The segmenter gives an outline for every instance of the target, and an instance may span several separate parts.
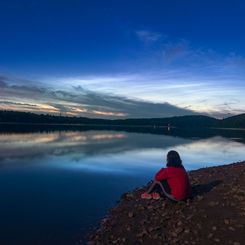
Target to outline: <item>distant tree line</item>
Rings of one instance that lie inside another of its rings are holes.
[[[245,114],[234,116],[224,119],[216,119],[208,116],[200,115],[180,116],[176,117],[164,118],[151,118],[129,119],[98,119],[83,117],[75,117],[59,116],[44,114],[37,114],[28,112],[24,112],[8,111],[2,110],[0,113],[0,123],[21,123],[44,124],[75,124],[94,125],[123,126],[135,126],[158,127],[181,127],[186,128],[209,127],[240,128],[245,128]]]

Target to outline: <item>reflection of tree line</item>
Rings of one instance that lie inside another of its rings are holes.
[[[221,136],[227,138],[237,141],[245,143],[245,130],[220,129],[214,128],[185,128],[185,129],[174,127],[170,128],[160,127],[154,127],[126,126],[120,125],[122,126],[102,125],[91,126],[81,125],[49,125],[51,124],[43,125],[39,125],[29,124],[28,126],[24,124],[0,124],[0,132],[11,133],[33,133],[38,132],[43,133],[47,133],[59,131],[77,131],[84,132],[92,130],[98,130],[96,131],[107,130],[125,132],[154,134],[165,135],[184,138],[187,139],[192,139],[196,138],[200,139],[204,139],[217,136]]]

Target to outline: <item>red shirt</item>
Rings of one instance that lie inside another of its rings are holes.
[[[187,172],[184,168],[171,167],[167,167],[160,170],[155,176],[155,180],[159,181],[166,180],[171,190],[171,194],[175,199],[180,200],[186,199],[190,195],[191,189],[191,188]]]

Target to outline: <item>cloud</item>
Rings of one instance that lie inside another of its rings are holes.
[[[3,88],[7,86],[5,85],[7,85],[5,81],[7,79],[3,76],[0,76],[0,88]]]
[[[139,30],[135,32],[135,33],[139,39],[141,41],[145,43],[150,43],[158,41],[163,37],[162,34],[159,33],[146,30]]]
[[[163,59],[164,63],[168,63],[181,59],[186,58],[186,57],[191,55],[192,52],[191,51],[188,42],[184,40],[182,40],[176,43],[172,43],[170,42],[163,45]]]
[[[38,105],[26,103],[21,103],[9,101],[0,101],[0,106],[1,104],[4,105],[16,105],[20,106],[18,105],[23,106],[35,107]]]
[[[87,116],[89,117],[120,118],[161,117],[179,116],[189,114],[197,114],[189,109],[183,109],[165,102],[166,103],[157,103],[136,99],[129,98],[122,96],[92,91],[79,86],[73,86],[70,90],[52,89],[43,87],[12,84],[10,84],[4,81],[6,85],[1,90],[3,104],[5,100],[5,109],[8,109],[10,104],[9,101],[14,101],[11,104],[11,109],[17,108],[17,110],[24,109],[32,110],[35,112],[46,111],[49,113],[63,113],[67,115]]]
[[[210,76],[235,77],[236,79],[240,77],[244,82],[245,70],[245,57],[242,56],[234,52],[221,53],[216,51],[211,47],[205,46],[194,46],[192,42],[184,38],[171,37],[166,33],[157,32],[145,29],[133,31],[138,40],[147,45],[141,46],[135,53],[133,61],[127,61],[127,65],[128,69],[133,68],[135,73],[137,69],[142,71],[149,70],[162,72],[165,69],[176,71],[181,70],[196,75]]]

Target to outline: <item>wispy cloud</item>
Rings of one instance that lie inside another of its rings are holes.
[[[148,30],[137,30],[139,31],[135,31],[136,36],[138,37],[140,41],[147,43],[155,42],[160,40],[163,36],[163,35],[157,32],[153,32]]]
[[[194,46],[192,42],[183,38],[174,38],[164,33],[156,32],[145,29],[143,30],[136,30],[134,32],[139,40],[146,44],[142,49],[137,51],[137,56],[131,63],[131,67],[141,67],[142,70],[161,70],[167,69],[188,71],[193,74],[201,74],[209,76],[215,75],[230,76],[232,75],[245,77],[245,58],[235,52],[228,51],[227,53],[220,53],[210,47],[204,46]]]
[[[245,104],[245,99],[243,95],[245,88],[245,84],[243,80],[239,80],[236,76],[223,74],[209,74],[205,75],[201,74],[193,74],[189,71],[182,69],[169,69],[156,72],[143,73],[139,74],[119,74],[114,76],[102,75],[86,77],[87,76],[59,79],[62,86],[67,87],[71,84],[99,93],[112,94],[118,96],[133,98],[136,100],[150,101],[153,103],[163,103],[167,102],[181,108],[187,108],[200,113],[221,117],[229,114],[236,114],[244,112]],[[226,103],[232,102],[228,108]]]

